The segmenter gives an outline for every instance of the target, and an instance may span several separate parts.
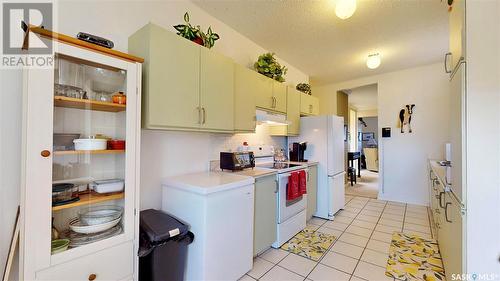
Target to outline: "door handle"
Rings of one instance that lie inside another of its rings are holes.
[[[445,218],[446,222],[452,223],[452,221],[448,219],[448,213],[447,209],[448,211],[448,206],[452,204],[450,202],[446,202],[444,209],[445,213]]]
[[[444,63],[445,73],[451,73],[452,71],[448,69],[448,59],[452,54],[453,53],[449,52],[445,54]]]

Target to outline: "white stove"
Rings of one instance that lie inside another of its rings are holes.
[[[273,162],[273,157],[268,155],[259,155],[255,157],[256,163],[256,167],[275,170],[278,172],[276,176],[277,177],[278,191],[276,197],[278,207],[276,220],[277,234],[276,240],[271,247],[277,248],[281,247],[286,242],[306,227],[307,194],[293,200],[287,200],[287,196],[288,180],[292,173],[302,170],[306,172],[307,177],[309,177],[309,172],[307,165],[293,164],[286,162]]]

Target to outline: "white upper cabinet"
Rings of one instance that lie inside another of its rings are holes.
[[[450,34],[449,41],[449,54],[447,54],[445,59],[446,69],[448,72],[452,72],[455,68],[461,59],[465,59],[465,44],[466,40],[465,27],[465,4],[466,0],[454,0],[453,4],[452,9],[449,16],[449,30]]]

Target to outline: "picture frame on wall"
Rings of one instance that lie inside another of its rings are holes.
[[[362,136],[362,141],[369,141],[373,139],[375,139],[375,133],[373,132],[368,132],[364,133],[363,131]]]

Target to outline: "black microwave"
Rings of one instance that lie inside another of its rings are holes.
[[[242,170],[246,168],[251,168],[255,167],[255,160],[253,152],[250,151],[246,152],[220,152],[220,170],[229,170],[233,171],[238,170]]]

